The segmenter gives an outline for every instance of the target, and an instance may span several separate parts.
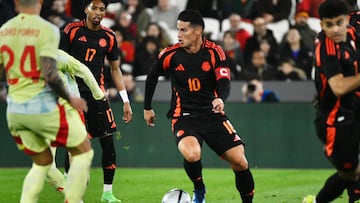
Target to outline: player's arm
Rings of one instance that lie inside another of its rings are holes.
[[[43,73],[45,80],[50,87],[58,96],[63,98],[67,100],[72,106],[78,110],[82,110],[87,111],[87,106],[85,100],[81,99],[82,98],[75,97],[69,94],[64,85],[62,80],[57,71],[56,62],[56,60],[52,58],[48,57],[40,57],[40,60],[42,68]]]
[[[61,50],[58,50],[58,67],[61,71],[64,67],[67,67],[72,70],[68,70],[69,73],[81,78],[82,78],[85,83],[89,88],[95,100],[102,100],[106,97],[104,93],[99,86],[96,80],[88,67],[86,66],[78,60],[73,57],[65,52]],[[63,71],[67,72],[67,69]]]
[[[131,107],[127,93],[123,80],[122,73],[119,67],[120,66],[120,62],[118,58],[117,60],[109,61],[110,66],[110,70],[113,81],[116,88],[119,92],[124,104],[123,109],[124,115],[122,119],[127,123],[131,121],[132,119],[132,111]]]
[[[335,96],[340,97],[354,90],[360,86],[360,75],[348,76],[344,76],[342,67],[337,56],[339,54],[334,49],[335,43],[329,40],[325,42],[327,43],[323,43],[323,47],[320,48],[320,54],[316,56],[317,58],[316,60],[320,62],[322,66],[323,72],[326,78],[328,78],[328,83],[331,89]]]
[[[341,73],[339,73],[329,78],[328,83],[333,93],[338,97],[340,97],[360,87],[360,74],[358,74],[354,76],[346,76],[346,77]]]
[[[230,69],[226,59],[226,57],[222,49],[218,46],[216,50],[216,59],[217,61],[216,66],[214,70],[217,83],[217,89],[218,97],[214,99],[212,103],[213,107],[213,111],[216,113],[221,113],[224,109],[224,102],[228,97],[230,93],[230,79],[231,81],[230,73]]]
[[[77,61],[78,62],[77,65],[74,66],[76,69],[75,75],[78,77],[82,78],[85,83],[89,88],[95,100],[102,100],[105,98],[105,94],[104,93],[100,88],[96,80],[91,72],[89,68],[88,68],[83,64],[81,62]]]
[[[60,76],[58,75],[56,65],[56,60],[52,58],[48,57],[41,57],[41,62],[43,69],[43,74],[47,83],[51,88],[58,96],[63,98],[68,101],[70,100],[70,95],[68,91],[66,89]]]
[[[158,77],[160,76],[162,69],[163,71],[162,66],[160,60],[156,60],[153,65],[152,65],[148,74],[147,73],[147,77],[145,85],[144,107],[144,121],[145,119],[147,125],[153,127],[155,118],[155,113],[152,108],[152,100],[156,87],[158,81]]]

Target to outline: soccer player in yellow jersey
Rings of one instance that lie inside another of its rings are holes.
[[[16,6],[19,14],[4,24],[0,29],[0,70],[5,70],[9,89],[7,100],[7,120],[9,129],[15,140],[32,159],[33,165],[24,179],[20,203],[30,203],[37,202],[39,194],[43,187],[44,180],[51,167],[53,157],[49,148],[48,139],[54,146],[65,146],[73,158],[65,188],[65,203],[79,203],[85,193],[87,180],[93,155],[93,151],[87,137],[87,133],[78,111],[87,111],[87,105],[84,100],[69,93],[57,71],[56,62],[56,57],[59,40],[59,29],[39,16],[42,0],[15,0]],[[65,99],[69,105],[59,102],[58,97]]]

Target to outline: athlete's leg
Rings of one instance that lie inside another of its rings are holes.
[[[59,170],[56,165],[55,157],[56,153],[56,147],[50,147],[53,157],[52,165],[47,175],[46,180],[49,183],[58,191],[64,193],[65,181],[65,179],[63,175]]]
[[[340,177],[338,172],[336,172],[336,173],[329,177],[322,188],[316,196],[316,202],[320,203],[329,202],[333,201],[335,199],[341,195],[346,188],[350,183],[349,180],[346,180]]]
[[[99,139],[101,145],[102,151],[102,164],[103,172],[104,188],[104,192],[112,191],[112,185],[116,168],[116,155],[115,148],[112,135],[109,135]]]
[[[193,183],[194,187],[194,191],[193,202],[195,198],[197,202],[201,202],[204,200],[206,191],[204,182],[203,181],[202,173],[201,152],[201,146],[199,142],[196,137],[192,136],[186,136],[179,141],[178,146],[179,151],[180,151],[184,158],[184,168],[188,176]]]
[[[230,149],[225,152],[223,157],[229,162],[235,174],[235,178],[236,186],[237,190],[239,191],[243,202],[252,202],[252,201],[254,194],[254,182],[252,174],[248,166],[248,163],[246,159],[244,149],[244,145],[239,145]]]
[[[347,189],[347,191],[349,198],[349,203],[353,203],[358,200],[360,199],[360,182],[358,179],[357,181],[353,181],[346,189]]]
[[[46,148],[44,151],[30,156],[33,161],[32,167],[27,174],[24,180],[23,185],[20,203],[36,203],[38,199],[39,194],[41,191],[43,187],[45,180],[47,174],[51,167],[52,162],[53,158],[51,152],[49,148]]]
[[[121,202],[121,200],[117,199],[114,195],[112,191],[114,175],[115,175],[116,165],[116,157],[115,148],[112,135],[107,135],[107,136],[100,138],[99,139],[101,145],[102,151],[102,157],[103,179],[104,183],[103,188],[103,192],[101,197],[101,201],[108,202]]]
[[[87,137],[79,146],[72,148],[67,149],[70,153],[72,157],[72,161],[70,166],[67,180],[65,186],[65,196],[67,203],[76,203],[81,202],[83,196],[85,192],[87,186],[87,182],[90,170],[90,168],[94,153],[91,147],[90,142]]]
[[[360,164],[358,164],[358,166],[356,170],[351,172],[339,172],[339,176],[343,178],[344,179],[349,180],[349,185],[346,187],[349,198],[349,203],[352,203],[360,199],[360,181],[359,177],[360,171]]]

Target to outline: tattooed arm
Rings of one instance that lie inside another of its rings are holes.
[[[41,62],[43,69],[43,74],[47,83],[51,88],[58,96],[63,98],[67,100],[68,102],[70,99],[70,95],[68,91],[67,91],[61,78],[57,71],[56,62],[56,60],[52,58],[46,57],[41,57]]]
[[[56,60],[52,58],[46,57],[41,57],[41,61],[42,69],[45,80],[50,87],[58,96],[63,98],[69,102],[69,104],[75,108],[80,111],[87,111],[87,108],[86,101],[78,97],[72,96],[67,90],[60,76],[57,71],[58,71],[56,65]]]

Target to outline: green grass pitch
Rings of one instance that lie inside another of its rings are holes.
[[[252,169],[255,181],[255,203],[301,203],[303,196],[310,194],[316,194],[326,179],[335,171],[328,169],[319,169],[315,170],[301,169]],[[183,169],[135,168],[117,168],[113,189],[114,194],[126,203],[160,203],[163,195],[169,190],[173,188],[180,188],[192,194],[192,185],[188,179]],[[234,185],[234,175],[230,169],[214,169],[204,168],[203,173],[203,177],[207,187],[207,203],[233,203],[241,202]],[[19,202],[22,182],[24,177],[27,172],[28,168],[0,168],[0,203],[14,203]],[[94,167],[91,171],[91,179],[86,193],[84,199],[84,203],[98,203],[102,192],[102,169]],[[39,203],[59,203],[63,202],[63,196],[55,191],[49,184],[45,184],[44,189],[41,194]],[[347,202],[345,192],[335,203]]]

